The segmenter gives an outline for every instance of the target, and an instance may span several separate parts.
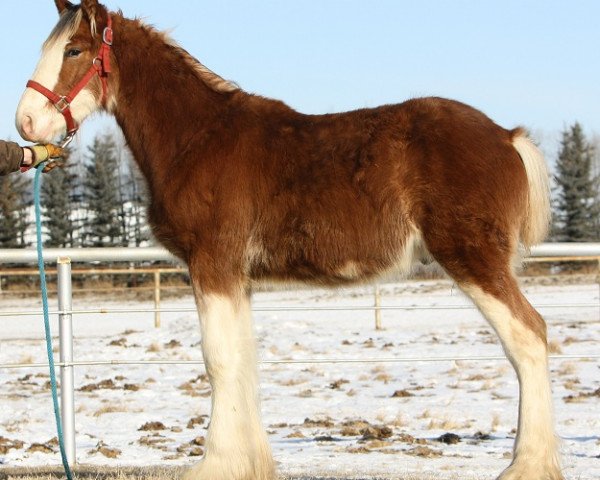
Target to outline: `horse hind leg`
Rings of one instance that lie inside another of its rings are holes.
[[[506,355],[516,371],[519,384],[519,405],[518,428],[514,446],[512,464],[500,475],[499,480],[563,480],[559,463],[558,444],[553,425],[552,404],[548,365],[546,330],[546,323],[521,292],[507,260],[504,270],[500,272],[491,271],[478,281],[472,276],[468,280],[456,279],[464,292],[471,298],[498,335]]]

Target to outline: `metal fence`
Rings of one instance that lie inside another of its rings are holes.
[[[73,344],[72,315],[97,313],[115,313],[152,312],[155,316],[155,326],[160,326],[160,312],[193,312],[194,308],[160,308],[160,271],[173,271],[173,269],[151,269],[154,279],[154,308],[100,309],[74,310],[72,304],[72,262],[86,263],[113,262],[161,262],[178,263],[176,259],[163,248],[113,248],[51,249],[44,250],[44,261],[56,263],[58,310],[49,313],[58,316],[59,330],[59,358],[61,394],[61,411],[68,463],[74,464],[76,459],[75,444],[74,367],[86,365],[178,364],[202,364],[202,361],[162,360],[146,360],[126,361],[100,360],[81,362],[73,360]],[[553,243],[534,247],[526,261],[571,261],[580,260],[600,262],[600,243]],[[373,306],[269,307],[254,308],[254,312],[329,310],[362,310],[374,312],[376,329],[381,327],[380,313],[385,310],[456,309],[470,309],[475,307],[469,305],[401,306],[382,306],[379,288],[375,285]],[[466,357],[400,358],[324,359],[262,361],[262,363],[299,363],[303,364],[326,363],[399,363],[421,361],[430,362],[472,360],[503,360],[505,356]],[[38,262],[35,250],[0,249],[0,264],[32,264]],[[47,365],[34,363],[21,364],[15,363],[0,365],[0,369],[19,368],[39,368]],[[600,359],[600,355],[552,355],[551,358],[564,359]],[[26,311],[0,312],[1,317],[39,314],[39,311]],[[580,303],[569,307],[599,307],[597,303]],[[564,308],[565,304],[544,304],[543,308]],[[132,273],[128,268],[117,273]]]

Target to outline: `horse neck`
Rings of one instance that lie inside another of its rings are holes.
[[[151,186],[163,183],[171,168],[178,168],[177,163],[182,161],[182,156],[192,148],[195,155],[202,155],[202,142],[197,139],[212,136],[206,134],[210,128],[211,134],[223,124],[224,110],[230,109],[231,100],[236,95],[244,95],[240,92],[220,92],[208,86],[194,69],[174,47],[168,44],[160,33],[143,26],[139,22],[118,17],[114,23],[115,39],[114,54],[118,68],[118,87],[116,91],[116,104],[113,111],[136,160]]]

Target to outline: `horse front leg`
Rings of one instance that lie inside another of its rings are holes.
[[[243,290],[234,294],[218,294],[205,292],[195,284],[195,295],[200,319],[203,357],[212,389],[212,400],[211,417],[207,435],[205,455],[202,461],[187,473],[186,480],[271,480],[275,478],[275,470],[266,433],[260,421],[256,345],[251,316],[250,295]]]

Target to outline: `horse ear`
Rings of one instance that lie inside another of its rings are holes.
[[[60,15],[64,10],[73,8],[73,4],[67,0],[55,0],[55,4]]]

